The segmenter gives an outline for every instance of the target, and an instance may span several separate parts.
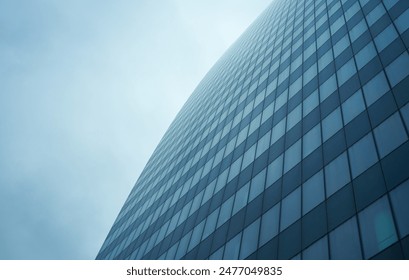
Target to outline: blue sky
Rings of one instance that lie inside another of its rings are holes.
[[[123,203],[151,154],[175,116],[201,79],[223,53],[272,0],[167,0],[163,1],[141,0],[137,1],[125,0],[112,1],[78,0],[65,1],[49,0],[0,0],[0,259],[94,259]]]

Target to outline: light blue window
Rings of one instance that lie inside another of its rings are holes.
[[[175,259],[179,259],[184,256],[187,252],[188,246],[189,241],[191,237],[192,231],[191,231],[185,235],[181,240],[178,247],[175,257]]]
[[[409,27],[409,9],[408,9],[398,17],[395,21],[396,26],[400,34],[404,33]],[[395,2],[398,0],[392,0]]]
[[[298,141],[286,150],[285,154],[284,169],[284,173],[288,172],[290,170],[301,161],[301,140],[298,140]]]
[[[370,27],[372,25],[383,16],[386,12],[385,8],[384,8],[382,3],[381,3],[371,11],[367,16],[367,21]]]
[[[359,175],[365,171],[371,166],[378,161],[378,157],[376,151],[374,141],[371,132],[364,137],[352,146],[350,147],[348,151],[350,159],[351,168],[352,174],[352,178],[356,178]]]
[[[383,50],[398,37],[398,34],[395,29],[393,25],[394,24],[391,24],[383,31],[374,38],[374,40],[378,50],[378,52],[381,52]]]
[[[334,92],[337,88],[337,86],[335,74],[333,74],[330,78],[321,85],[319,89],[320,89],[320,102],[322,102]]]
[[[345,125],[351,121],[362,112],[365,110],[365,105],[361,90],[359,90],[356,92],[342,104],[342,109],[343,117]]]
[[[340,2],[336,2],[336,4],[335,4],[329,9],[328,14],[330,18],[334,13],[340,9],[341,5],[341,3]]]
[[[389,91],[389,88],[384,72],[382,71],[372,79],[366,84],[363,87],[364,94],[366,102],[367,102],[367,106],[370,106],[387,92]]]
[[[382,158],[391,152],[403,143],[408,139],[404,126],[398,112],[390,117],[374,129],[375,138],[381,158]]]
[[[206,219],[206,223],[204,229],[203,235],[201,239],[202,240],[206,239],[216,228],[217,220],[219,215],[220,207],[219,207],[211,213]]]
[[[350,178],[348,162],[346,152],[345,152],[339,156],[331,162],[325,167],[325,173],[326,191],[327,197],[329,197],[348,183],[350,182]]]
[[[249,202],[251,201],[264,191],[265,184],[266,178],[266,172],[267,168],[264,168],[261,172],[256,175],[251,181],[249,198]]]
[[[392,191],[391,192],[391,198],[392,206],[394,211],[398,229],[400,237],[403,238],[409,234],[409,221],[408,217],[409,209],[409,179],[399,186]]]
[[[340,86],[342,85],[352,77],[357,71],[354,61],[354,59],[352,58],[337,71],[338,81],[338,82]]]
[[[313,176],[304,183],[302,187],[302,195],[303,215],[304,215],[321,203],[325,199],[324,188],[324,184],[323,171],[321,170]]]
[[[317,74],[317,65],[315,62],[311,67],[304,72],[304,76],[303,83],[304,86],[314,78]]]
[[[239,259],[244,259],[246,258],[254,252],[256,251],[258,244],[258,240],[260,224],[260,218],[259,218],[247,227],[244,230],[241,244],[240,255]]]
[[[249,131],[249,135],[251,135],[260,125],[261,118],[261,114],[257,114],[259,115],[255,118],[253,120],[250,124]]]
[[[254,161],[255,157],[256,147],[257,143],[256,143],[246,151],[243,156],[243,161],[242,165],[241,170],[243,170]],[[229,177],[229,182],[232,178]]]
[[[330,26],[332,36],[333,35],[344,25],[345,25],[345,21],[343,17],[342,16],[340,17]]]
[[[283,171],[283,155],[280,155],[279,157],[269,164],[268,168],[267,169],[267,180],[266,185],[267,187],[272,185],[274,183],[280,178],[282,177]]]
[[[335,110],[325,118],[323,119],[322,124],[323,138],[323,142],[327,141],[330,137],[331,137],[342,128],[342,119],[341,114],[340,107],[339,107]]]
[[[303,114],[304,118],[306,116],[313,110],[318,106],[319,102],[318,90],[316,90],[306,98],[304,99],[303,104]]]
[[[328,248],[328,238],[329,237],[325,236],[324,237],[320,239],[307,248],[303,251],[303,259],[306,260],[327,260],[329,259]]]
[[[348,35],[346,35],[340,39],[334,46],[334,53],[335,57],[337,57],[349,46],[349,42]]]
[[[317,148],[321,145],[321,131],[320,124],[318,124],[303,136],[303,158],[307,157],[310,154]]]
[[[284,230],[289,226],[299,219],[301,216],[301,188],[299,187],[282,200],[281,218],[280,223],[281,221],[280,228],[280,232]]]
[[[262,215],[261,220],[261,229],[260,234],[259,247],[263,246],[266,243],[277,235],[279,231],[280,203],[279,203]]]
[[[357,2],[355,2],[352,6],[345,11],[345,16],[347,21],[353,17],[360,9],[359,3]]]
[[[317,39],[317,48],[319,48],[326,42],[327,42],[330,37],[330,34],[329,29],[326,29]],[[325,21],[325,15],[323,18],[323,21]]]
[[[240,247],[241,239],[242,232],[236,235],[236,236],[226,243],[223,260],[224,259],[231,260],[237,260],[239,256],[239,251]]]
[[[201,239],[202,234],[205,223],[205,221],[204,219],[201,223],[196,226],[193,230],[191,239],[189,244],[188,251],[192,250],[194,247],[198,245]]]
[[[318,59],[318,64],[319,70],[320,72],[324,70],[326,66],[330,64],[333,60],[333,56],[331,48],[329,51],[328,51]]]
[[[286,69],[282,70],[278,78],[278,85],[282,84],[288,77],[289,75],[290,66],[289,68],[289,65]]]
[[[305,61],[316,51],[315,44],[316,43],[312,43],[304,52],[304,61]]]
[[[271,130],[268,132],[262,137],[260,139],[257,143],[256,158],[257,158],[269,148],[270,141],[271,135]]]
[[[217,224],[217,228],[218,227],[225,223],[228,219],[230,219],[232,215],[231,215],[234,197],[235,196],[232,196],[224,202],[221,206]],[[245,198],[247,202],[247,197],[245,197]]]
[[[405,106],[401,108],[402,117],[403,117],[405,124],[408,130],[409,128],[409,104],[406,104]]]
[[[331,232],[329,236],[330,242],[331,259],[344,260],[355,260],[362,259],[361,246],[360,242],[358,229],[356,215],[350,219]]]
[[[275,102],[273,102],[269,104],[263,111],[262,116],[262,120],[261,122],[263,123],[269,118],[273,115],[274,111]]]
[[[271,142],[271,144],[273,144],[283,136],[285,132],[286,118],[285,116],[280,122],[273,127]]]
[[[290,85],[289,92],[289,98],[293,97],[293,96],[301,90],[302,86],[302,77],[301,77],[297,79],[294,83]]]
[[[292,72],[296,70],[296,68],[297,70],[300,65],[301,67],[302,62],[302,55],[300,55],[292,62],[291,66]]]
[[[361,232],[361,239],[363,244],[364,254],[366,259],[370,258],[377,254],[397,241],[397,236],[391,212],[388,200],[386,196],[384,196],[358,214]]]
[[[277,97],[276,101],[276,105],[275,112],[277,112],[287,101],[288,94],[288,90],[285,90],[284,92]]]
[[[386,68],[386,72],[390,81],[392,86],[396,85],[405,78],[409,75],[409,56],[407,52],[406,51],[402,54],[388,66]]]
[[[250,186],[250,182],[249,182],[245,185],[236,193],[234,203],[233,209],[232,216],[234,215],[243,208],[247,205],[249,192]]]
[[[362,19],[355,27],[351,29],[350,33],[351,41],[354,42],[356,40],[368,29],[364,19]]]
[[[223,246],[220,248],[211,255],[209,256],[209,260],[222,260],[223,258],[224,249],[225,247]]]
[[[397,0],[387,0],[385,1],[386,0],[382,1],[384,2],[384,4],[388,10],[389,9],[391,8],[399,1]]]
[[[295,109],[288,114],[287,121],[287,131],[288,131],[296,125],[301,119],[301,114],[302,108],[301,104],[296,107]]]
[[[370,43],[366,45],[363,49],[356,54],[355,58],[357,63],[358,69],[360,69],[363,67],[373,59],[377,54],[377,52],[373,43],[371,41]]]

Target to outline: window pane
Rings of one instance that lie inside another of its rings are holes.
[[[301,189],[299,186],[298,188],[282,200],[282,205],[281,222],[280,231],[282,231],[301,217]]]
[[[337,85],[336,81],[335,74],[334,74],[326,81],[320,86],[320,102],[322,102],[328,97],[337,89]]]
[[[326,190],[327,198],[333,194],[338,190],[350,182],[350,177],[346,152],[345,152],[339,156],[331,162],[325,167],[325,174]]]
[[[301,119],[301,112],[302,108],[300,103],[294,110],[288,114],[287,121],[287,131],[288,131],[298,123]]]
[[[325,260],[329,259],[328,252],[328,240],[327,236],[325,236],[313,244],[303,251],[303,259],[308,260]]]
[[[303,210],[303,215],[310,211],[311,210],[325,199],[324,190],[324,186],[323,171],[321,170],[309,179],[303,184],[302,190],[303,202],[302,200]]]
[[[244,259],[254,252],[257,249],[259,232],[260,224],[260,218],[254,222],[244,229],[243,234],[242,243],[241,241],[240,259]]]
[[[409,180],[399,186],[391,192],[391,200],[396,219],[397,225],[401,239],[409,234],[409,220],[408,216],[409,212]]]
[[[404,33],[409,27],[409,19],[408,21],[409,15],[409,9],[408,9],[398,17],[395,21],[396,26],[400,34]],[[397,0],[391,0],[389,1],[396,2],[397,2]]]
[[[267,179],[266,186],[268,187],[272,185],[275,182],[282,176],[283,168],[283,155],[281,155],[271,163],[269,164],[267,172]]]
[[[343,84],[357,72],[355,64],[354,59],[351,59],[339,69],[337,73],[339,86],[343,85]]]
[[[303,136],[303,158],[307,157],[310,154],[317,148],[321,145],[321,131],[320,124],[318,124]]]
[[[251,201],[264,191],[266,176],[266,168],[259,173],[251,180],[250,193],[249,198],[249,202]]]
[[[365,19],[362,19],[355,27],[351,29],[350,34],[351,40],[354,41],[356,40],[368,29],[366,23],[365,24]]]
[[[188,251],[192,250],[196,245],[200,242],[203,230],[205,224],[205,220],[204,220],[194,228],[193,231],[189,246]]]
[[[232,196],[222,204],[220,208],[220,213],[218,219],[217,227],[218,227],[225,223],[231,216],[234,197],[235,196]],[[244,198],[247,199],[247,198],[248,197]]]
[[[380,156],[382,158],[388,154],[407,140],[407,136],[402,122],[398,112],[394,114],[374,129],[374,133],[377,145],[379,150]]]
[[[385,196],[380,199],[358,214],[359,219],[365,258],[367,259],[372,257],[397,241],[397,237],[388,200],[386,196]]]
[[[250,182],[249,182],[244,186],[236,193],[234,203],[232,215],[236,214],[239,211],[245,206],[247,205]],[[220,222],[219,225],[221,225]]]
[[[323,143],[327,140],[342,128],[342,120],[340,108],[339,107],[335,110],[324,119],[323,119],[322,123],[323,137]]]
[[[219,214],[220,207],[214,211],[207,217],[206,222],[204,229],[203,235],[201,239],[202,240],[203,240],[209,236],[216,228],[216,224]]]
[[[349,151],[350,162],[351,166],[352,176],[354,178],[356,177],[366,170],[376,162],[379,161],[378,160],[372,135],[370,132],[366,136],[349,148],[348,153]]]
[[[406,126],[409,130],[409,104],[408,104],[401,108],[401,110],[402,116],[404,120]]]
[[[357,116],[363,111],[365,110],[365,105],[362,94],[361,90],[359,90],[355,93],[348,99],[342,104],[342,109],[344,121],[345,124],[349,123],[352,120]]]
[[[338,41],[334,46],[334,53],[335,57],[337,57],[349,46],[349,42],[348,35],[346,35]]]
[[[319,103],[318,90],[316,90],[303,101],[303,115],[304,117],[308,115],[311,111],[317,107]]]
[[[372,104],[387,92],[389,91],[389,88],[384,72],[382,71],[366,84],[363,87],[364,94],[366,102],[368,107]]]
[[[365,46],[362,50],[357,53],[355,57],[357,63],[358,69],[360,69],[368,63],[372,59],[377,55],[377,52],[373,43],[371,41],[369,44]]]
[[[395,29],[391,23],[384,31],[383,31],[377,36],[374,39],[376,45],[378,50],[378,52],[381,52],[383,50],[398,37],[398,35]]]
[[[259,247],[263,246],[266,243],[273,238],[278,234],[279,226],[280,202],[272,208],[265,213],[261,218],[261,223],[260,242]]]
[[[394,86],[398,84],[398,83],[409,75],[409,56],[407,52],[405,52],[401,55],[394,61],[388,66],[386,68],[386,72],[390,81],[392,86]]]
[[[286,150],[285,154],[284,169],[284,173],[285,173],[291,169],[297,164],[301,161],[301,140],[298,140],[298,141]]]
[[[209,260],[221,260],[223,259],[224,247],[223,245],[221,248],[220,248],[215,252],[211,255],[209,256]]]
[[[240,243],[241,239],[242,232],[241,232],[238,234],[232,239],[228,242],[226,243],[224,255],[224,259],[231,260],[237,260],[239,256]]]
[[[382,17],[386,12],[386,11],[382,4],[380,4],[375,8],[367,15],[367,19],[369,26],[373,25],[376,21]]]
[[[272,144],[274,143],[284,135],[285,131],[286,118],[285,118],[282,120],[277,124],[273,128],[271,143]]]
[[[362,259],[361,248],[358,230],[356,216],[347,221],[343,224],[330,233],[330,239],[331,259],[345,260],[350,259],[352,260],[357,259]]]

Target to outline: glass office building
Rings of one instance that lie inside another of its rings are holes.
[[[156,149],[130,194],[98,254],[96,259],[409,259],[409,253],[409,0],[275,0],[258,18],[207,74],[177,116]]]

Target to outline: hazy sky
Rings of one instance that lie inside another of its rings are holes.
[[[213,64],[272,0],[119,0],[113,1],[79,0],[62,1],[52,0],[0,0],[0,259],[94,259],[123,203],[151,154],[169,125],[188,97]]]

